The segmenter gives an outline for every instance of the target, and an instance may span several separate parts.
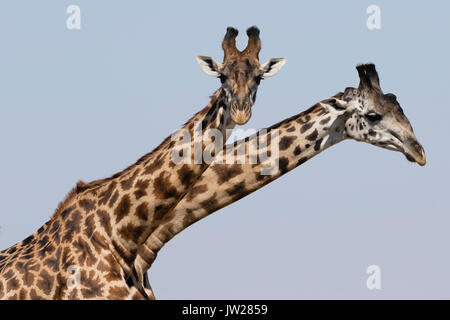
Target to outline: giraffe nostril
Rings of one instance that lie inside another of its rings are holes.
[[[231,106],[231,110],[230,110],[232,115],[237,113],[239,110],[236,104],[234,103],[233,102]]]

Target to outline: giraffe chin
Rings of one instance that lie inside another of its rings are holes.
[[[408,138],[405,143],[403,152],[408,161],[415,162],[421,166],[424,166],[426,163],[426,157],[425,152],[422,146],[416,139],[412,138]]]
[[[417,163],[418,164],[421,166],[425,166],[426,162],[426,156],[424,154],[420,156],[415,157],[409,154],[406,153],[404,154],[408,161]]]

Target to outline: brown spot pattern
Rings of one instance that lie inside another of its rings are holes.
[[[84,297],[88,299],[91,299],[102,296],[102,291],[101,284],[99,280],[94,271],[90,271],[89,274],[86,271],[82,270],[80,280],[82,284],[82,288],[81,292]]]
[[[125,194],[120,201],[114,211],[114,212],[116,219],[116,223],[120,222],[124,217],[128,215],[130,208],[131,202],[130,204],[130,199],[128,194]]]
[[[293,142],[296,138],[295,136],[285,136],[280,139],[279,146],[280,150],[284,150],[288,149]]]
[[[313,126],[315,122],[313,121],[314,122],[309,122],[303,125],[300,130],[301,133],[304,133],[311,128],[313,127],[311,126]]]
[[[44,294],[48,295],[51,293],[54,283],[54,276],[49,274],[45,269],[42,269],[39,275],[38,282],[37,280],[37,285],[44,293]]]
[[[100,194],[100,198],[101,198],[98,203],[100,204],[98,205],[105,205],[109,200],[115,188],[117,183],[114,181],[112,181],[109,185],[107,189],[107,190]]]
[[[313,132],[305,137],[307,140],[312,141],[316,140],[318,136],[318,132],[316,128]]]
[[[244,172],[241,165],[237,164],[229,165],[221,164],[219,165],[215,165],[211,167],[213,171],[217,174],[218,182],[218,184],[222,184],[227,181],[240,174]]]
[[[196,178],[197,177],[193,171],[188,165],[184,164],[181,168],[177,170],[178,177],[181,183],[185,186],[189,186],[193,184]]]
[[[109,207],[112,208],[117,200],[119,195],[119,191],[118,193],[117,189],[111,198],[109,202]]]
[[[134,182],[134,181],[140,172],[140,171],[138,168],[129,178],[121,182],[121,185],[122,189],[126,191],[127,190],[131,188]]]
[[[176,188],[171,184],[169,175],[168,175],[163,172],[155,179],[153,186],[154,186],[154,194],[157,198],[162,199],[166,199],[174,197],[178,197],[179,195]]]
[[[289,160],[285,157],[280,157],[279,162],[279,167],[281,174],[283,174],[287,172],[288,170],[287,166],[288,168]]]
[[[107,299],[112,300],[121,300],[125,298],[128,294],[128,292],[126,289],[126,288],[119,286],[112,286],[109,291],[109,296],[108,294]]]
[[[140,220],[147,221],[149,216],[149,203],[147,202],[142,202],[136,209],[135,214]]]
[[[132,243],[137,243],[139,239],[145,230],[145,227],[141,225],[135,225],[131,223],[127,223],[127,224],[119,229],[119,232],[121,236],[125,239],[134,242]]]
[[[329,116],[323,119],[319,122],[321,125],[325,125],[326,124],[330,121],[331,117]]]
[[[94,209],[95,207],[95,201],[87,199],[83,199],[79,201],[79,203],[80,207],[85,210],[86,213],[88,213]]]
[[[102,210],[97,210],[97,216],[99,220],[100,224],[104,229],[109,237],[111,237],[112,232],[112,228],[109,215],[106,211]]]
[[[135,189],[134,194],[136,198],[136,199],[140,199],[142,197],[147,195],[147,189],[149,185],[150,180],[146,179],[148,180],[138,180],[135,185]]]
[[[80,226],[81,216],[80,212],[77,210],[71,215],[71,219],[66,222],[65,225],[64,235],[63,235],[62,239],[64,242],[68,242],[72,241],[73,235],[79,232],[80,232]]]
[[[163,163],[163,161],[160,156],[158,158],[153,161],[150,165],[146,167],[145,172],[147,174],[151,174],[153,173],[161,167]]]

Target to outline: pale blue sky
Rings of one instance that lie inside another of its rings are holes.
[[[238,47],[246,44],[245,29],[254,24],[260,28],[263,45],[260,58],[286,57],[289,61],[277,76],[262,82],[249,128],[262,128],[299,112],[347,87],[359,85],[355,65],[359,61],[375,61],[384,91],[395,93],[427,153],[428,163],[424,168],[408,162],[403,155],[352,141],[340,143],[264,188],[192,226],[167,244],[162,250],[150,273],[150,280],[157,297],[162,299],[273,298],[358,298],[362,299],[397,298],[450,298],[449,217],[448,182],[450,177],[448,140],[450,52],[448,39],[450,3],[445,1],[239,1],[36,1],[4,1],[0,5],[0,177],[0,248],[5,248],[27,237],[49,219],[58,203],[80,178],[87,181],[107,176],[124,168],[155,147],[194,113],[206,105],[210,94],[219,86],[219,81],[203,74],[195,62],[194,55],[211,55],[220,61],[223,55],[220,44],[227,26],[239,27]],[[66,30],[66,9],[69,4],[80,5],[82,13],[82,30]],[[375,3],[381,7],[382,30],[371,31],[366,28],[366,7]],[[366,267],[373,264],[381,266],[382,290],[369,291],[366,287]]]

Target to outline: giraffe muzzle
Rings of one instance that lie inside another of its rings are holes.
[[[426,163],[426,157],[425,152],[422,146],[417,140],[412,138],[408,138],[405,143],[403,152],[405,156],[409,161],[414,162],[415,162],[421,166],[424,166]]]
[[[231,117],[234,122],[239,125],[243,125],[248,122],[251,117],[251,108],[249,103],[247,102],[248,103],[239,104],[233,103],[230,111]]]

